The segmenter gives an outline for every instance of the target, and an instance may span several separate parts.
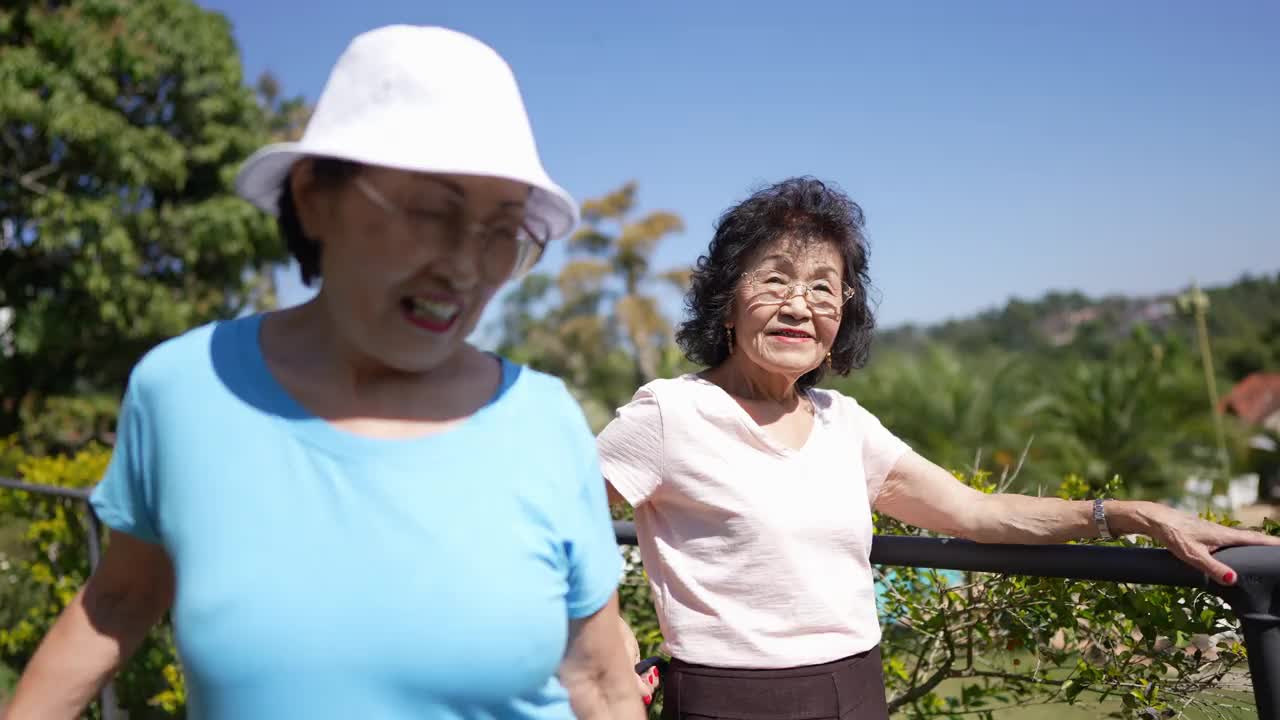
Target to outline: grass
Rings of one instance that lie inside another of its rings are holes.
[[[1119,700],[1110,698],[1101,702],[1081,698],[1074,706],[1063,703],[1049,703],[1013,705],[994,708],[993,716],[997,720],[1097,720],[1119,710],[1123,706]],[[1219,703],[1225,701],[1230,704],[1248,706],[1244,709],[1225,709],[1209,712],[1199,709],[1193,709],[1183,716],[1187,720],[1254,720],[1258,717],[1250,693],[1224,692],[1214,693],[1214,697],[1204,699]],[[938,693],[942,696],[959,696],[962,680],[947,680],[939,686]],[[895,720],[906,719],[906,714],[899,713],[894,716]]]

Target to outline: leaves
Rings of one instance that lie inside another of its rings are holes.
[[[951,574],[905,568],[879,569],[885,588],[881,611],[890,622],[883,645],[891,706],[910,718],[955,717],[994,707],[1049,702],[1098,703],[1111,694],[1120,698],[1124,716],[1135,717],[1151,708],[1161,712],[1217,701],[1205,693],[1224,687],[1241,687],[1242,655],[1238,625],[1226,605],[1214,595],[1186,588],[1144,587],[1054,579],[977,574]],[[912,535],[918,531],[877,515],[879,533]],[[1058,493],[1074,498],[1072,490],[1088,488],[1072,479]],[[987,489],[990,480],[965,475],[964,481]],[[942,679],[952,681],[944,699],[937,690]],[[1108,544],[1128,544],[1122,539]]]
[[[583,201],[581,205],[581,214],[584,222],[591,227],[605,221],[612,220],[616,221],[620,220],[633,208],[638,187],[636,181],[629,181],[620,188],[600,197]]]
[[[250,89],[243,85],[239,60],[226,19],[187,0],[90,0],[52,4],[21,0],[7,5],[0,40],[0,142],[6,159],[0,169],[0,305],[11,312],[12,353],[0,368],[0,433],[18,427],[17,406],[89,387],[117,393],[130,367],[148,347],[199,324],[239,313],[253,299],[259,270],[284,254],[270,218],[233,196],[231,182],[239,163],[267,138],[267,122]]]

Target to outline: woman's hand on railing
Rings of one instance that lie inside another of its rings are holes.
[[[1212,553],[1226,547],[1251,545],[1280,547],[1280,538],[1259,532],[1224,526],[1160,504],[1141,502],[1121,502],[1117,504],[1116,529],[1122,533],[1143,533],[1160,543],[1181,560],[1201,571],[1220,585],[1233,586],[1238,579],[1236,572],[1229,566],[1213,557]],[[1107,504],[1110,515],[1112,502]]]

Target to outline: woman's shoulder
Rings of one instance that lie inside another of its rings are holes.
[[[499,356],[502,366],[502,390],[498,402],[507,404],[509,410],[522,416],[526,413],[536,413],[546,425],[558,421],[566,422],[576,427],[585,422],[583,408],[578,395],[568,383],[558,376],[535,369],[527,365]]]
[[[851,422],[858,422],[868,411],[858,402],[856,398],[834,389],[824,388],[813,388],[809,390],[809,395],[819,413],[829,415],[830,417]]]
[[[129,380],[130,388],[137,391],[189,388],[191,383],[197,382],[203,377],[214,377],[213,369],[219,355],[225,353],[229,346],[236,346],[235,355],[239,356],[244,350],[239,347],[247,338],[256,337],[251,333],[261,316],[253,315],[228,320],[214,321],[191,329],[161,342],[146,352],[132,368]]]
[[[718,387],[696,373],[686,373],[674,377],[654,379],[643,385],[636,391],[633,399],[651,398],[661,403],[665,401],[680,400],[716,391]]]

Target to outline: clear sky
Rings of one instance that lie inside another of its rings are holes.
[[[508,58],[522,87],[545,163],[554,178],[579,198],[603,193],[632,178],[639,182],[642,207],[676,210],[685,219],[688,231],[667,241],[657,256],[658,269],[690,263],[704,250],[717,215],[754,186],[795,174],[811,174],[841,185],[865,208],[872,244],[872,276],[881,296],[881,323],[935,322],[1056,289],[1143,293],[1230,281],[1243,273],[1280,271],[1280,2],[1259,0],[1216,3],[1163,0],[828,2],[488,2],[484,0],[366,0],[322,3],[297,0],[205,0],[231,19],[250,80],[266,68],[278,74],[287,92],[317,98],[333,63],[354,33],[395,22],[446,25],[477,36]],[[553,249],[543,267],[556,268],[564,256]],[[295,283],[287,284],[285,300],[299,298]]]

